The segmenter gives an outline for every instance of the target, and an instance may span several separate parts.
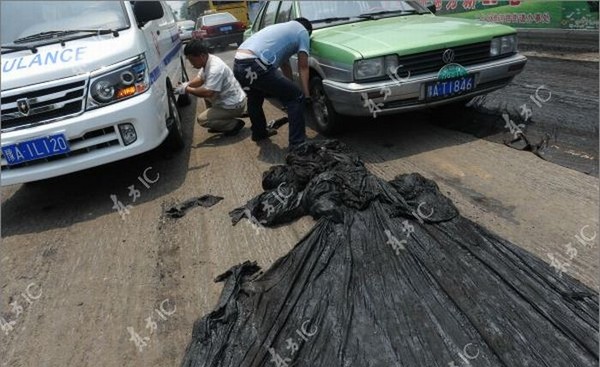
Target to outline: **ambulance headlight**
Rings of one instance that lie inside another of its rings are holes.
[[[112,100],[115,94],[115,89],[114,85],[107,80],[99,80],[94,82],[92,86],[92,90],[91,92],[94,99],[101,102],[108,102]]]
[[[103,68],[92,73],[89,85],[89,97],[87,100],[87,109],[92,109],[105,106],[119,101],[127,99],[145,92],[150,85],[148,69],[146,61],[142,55],[133,59],[123,62],[117,64],[107,68]]]

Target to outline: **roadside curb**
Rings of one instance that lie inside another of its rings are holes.
[[[519,49],[524,51],[531,50],[548,50],[559,51],[582,52],[599,52],[599,34],[598,30],[571,30],[549,29],[527,29],[519,28],[517,30],[519,38]]]

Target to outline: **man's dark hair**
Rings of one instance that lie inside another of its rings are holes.
[[[205,54],[209,54],[209,49],[204,45],[202,41],[195,39],[193,40],[192,40],[185,46],[184,51],[184,55],[186,56],[190,55],[195,56],[200,56]]]
[[[294,19],[294,20],[300,23],[305,27],[309,34],[310,36],[312,33],[312,26],[311,22],[307,19],[302,17],[301,17]]]

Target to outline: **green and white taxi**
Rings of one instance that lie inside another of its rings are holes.
[[[274,23],[285,22],[300,16],[311,20],[314,29],[311,37],[310,84],[316,126],[321,133],[332,133],[343,127],[344,119],[339,115],[362,116],[391,114],[461,102],[506,86],[524,67],[527,61],[526,57],[518,53],[516,30],[507,26],[478,21],[436,16],[432,7],[427,8],[418,1],[268,1],[262,6],[253,24],[246,32],[245,37]],[[298,79],[297,62],[291,60],[294,78]]]

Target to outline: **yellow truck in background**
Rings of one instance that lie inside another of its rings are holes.
[[[197,0],[188,2],[188,11],[191,15],[190,19],[194,19],[208,13],[227,12],[231,14],[235,17],[247,28],[250,23],[248,7],[248,1],[201,1]]]

